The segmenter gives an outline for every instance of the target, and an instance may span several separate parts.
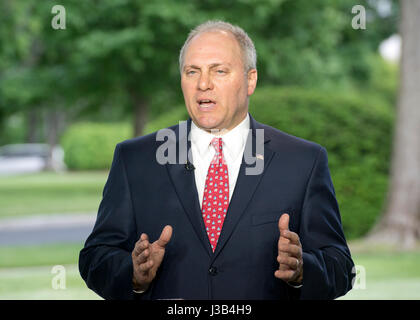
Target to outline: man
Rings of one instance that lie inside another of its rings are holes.
[[[256,55],[253,43],[241,28],[219,21],[210,21],[199,26],[191,32],[180,53],[181,85],[189,115],[186,133],[181,130],[181,124],[170,128],[174,134],[163,143],[158,132],[118,144],[94,228],[80,254],[79,269],[89,288],[107,299],[333,299],[351,290],[353,262],[343,234],[339,212],[328,168],[326,150],[319,145],[289,135],[254,120],[248,112],[248,102],[255,89],[257,81]],[[168,152],[176,150],[176,160],[190,152],[186,162],[160,164],[159,153],[164,144],[168,144]],[[248,169],[262,164],[262,171],[252,174]],[[249,165],[248,154],[252,154],[253,164]],[[263,140],[257,138],[263,131]],[[183,151],[183,141],[188,147]]]

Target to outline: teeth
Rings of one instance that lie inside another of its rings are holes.
[[[200,103],[209,103],[212,101],[210,100],[201,100]]]

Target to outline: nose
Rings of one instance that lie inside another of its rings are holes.
[[[213,89],[213,86],[211,78],[209,73],[208,72],[205,72],[201,73],[198,83],[198,89],[204,91]]]

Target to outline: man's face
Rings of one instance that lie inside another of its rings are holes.
[[[187,46],[184,58],[184,65],[181,76],[181,85],[187,110],[195,124],[205,130],[218,129],[230,130],[240,123],[245,117],[248,111],[248,98],[254,91],[257,80],[257,71],[253,69],[246,73],[244,67],[240,47],[233,35],[224,31],[215,31],[200,34],[194,37]]]

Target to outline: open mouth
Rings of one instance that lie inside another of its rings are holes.
[[[199,106],[201,110],[205,110],[209,111],[215,108],[216,104],[217,103],[213,100],[209,99],[200,99],[198,100],[197,101]]]

